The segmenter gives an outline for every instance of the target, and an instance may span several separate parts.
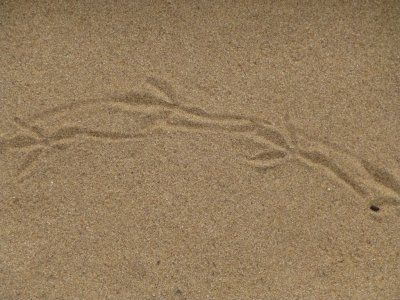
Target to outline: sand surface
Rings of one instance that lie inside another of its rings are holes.
[[[396,1],[252,1],[172,1],[0,1],[0,299],[373,299],[400,299],[400,2]]]

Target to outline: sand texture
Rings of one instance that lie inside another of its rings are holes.
[[[0,1],[0,299],[187,299],[400,299],[400,1],[220,1],[79,1]]]

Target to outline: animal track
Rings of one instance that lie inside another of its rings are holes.
[[[143,137],[143,134],[126,134],[115,132],[107,132],[92,130],[87,129],[75,126],[70,127],[64,127],[58,130],[53,134],[49,138],[53,141],[61,141],[66,139],[70,139],[80,135],[81,136],[86,136],[94,138],[103,139],[117,140],[128,139],[132,139],[138,137]]]
[[[339,179],[353,189],[357,193],[365,197],[366,193],[363,187],[354,180],[342,169],[331,159],[326,156],[322,153],[315,151],[311,151],[299,150],[299,154],[300,156],[314,164],[319,165],[324,167],[335,175]]]
[[[264,151],[256,155],[246,158],[250,161],[267,161],[275,159],[282,159],[287,156],[287,152],[278,150],[272,150],[270,151]]]
[[[107,132],[88,129],[76,126],[68,127],[63,127],[48,136],[44,135],[41,130],[35,127],[29,126],[19,118],[15,118],[17,125],[23,129],[31,132],[36,137],[23,134],[23,135],[13,137],[9,139],[0,140],[0,153],[11,149],[22,150],[27,149],[28,153],[17,171],[17,181],[21,182],[30,175],[34,165],[37,163],[43,153],[56,149],[65,149],[65,145],[69,142],[73,142],[77,136],[84,136],[96,139],[105,140],[130,140],[136,138],[146,136],[143,133],[127,134],[116,132]]]
[[[365,160],[362,160],[362,164],[366,171],[370,173],[370,174],[374,179],[374,180],[395,192],[395,193],[400,194],[400,182],[399,180],[395,178],[395,176],[382,168],[375,166],[369,162]]]
[[[269,121],[254,117],[249,117],[242,115],[211,113],[197,107],[183,105],[184,98],[176,93],[173,87],[167,82],[154,77],[150,77],[145,81],[166,97],[161,97],[148,92],[132,92],[125,95],[109,97],[101,99],[90,99],[78,103],[74,103],[53,108],[34,115],[26,120],[16,117],[14,123],[22,133],[10,138],[0,138],[0,154],[12,150],[24,150],[28,152],[18,171],[18,177],[21,182],[30,176],[41,156],[47,152],[65,147],[74,142],[77,137],[83,137],[101,141],[119,141],[150,137],[153,133],[176,131],[209,133],[213,132],[231,135],[240,136],[261,146],[262,151],[253,156],[240,155],[246,164],[258,170],[267,170],[295,160],[300,161],[314,168],[319,168],[343,183],[361,197],[365,197],[384,190],[389,190],[396,203],[400,203],[400,180],[382,167],[377,166],[336,146],[331,147],[303,135],[302,138],[322,147],[315,149],[309,149],[299,142],[299,135],[302,130],[298,130],[286,119],[284,128],[280,128]],[[118,111],[129,113],[136,112],[146,116],[146,127],[135,132],[120,132],[97,130],[79,126],[62,126],[47,134],[36,122],[84,108],[89,110],[99,105],[108,107],[111,113]],[[345,157],[350,164],[341,163],[341,157]],[[382,198],[386,195],[377,195]]]
[[[290,154],[286,151],[275,149],[263,151],[255,155],[251,156],[242,155],[248,165],[252,166],[258,171],[263,172],[279,166],[285,163],[288,163],[292,158]]]

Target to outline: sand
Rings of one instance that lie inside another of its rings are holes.
[[[170,1],[0,1],[0,299],[400,299],[400,3],[396,1]]]

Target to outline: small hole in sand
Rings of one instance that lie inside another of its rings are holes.
[[[372,211],[377,212],[381,209],[379,207],[375,205],[371,205],[370,208]]]

